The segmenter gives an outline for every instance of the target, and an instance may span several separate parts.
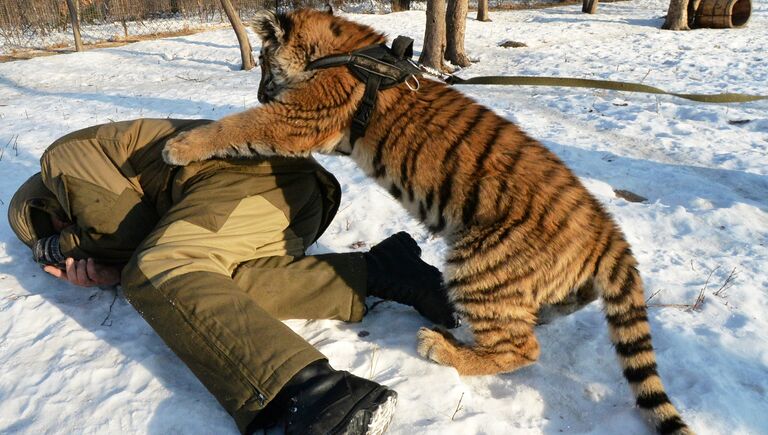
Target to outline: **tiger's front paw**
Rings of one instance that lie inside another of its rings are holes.
[[[422,327],[418,332],[417,337],[418,342],[417,349],[418,353],[423,357],[433,361],[439,364],[446,364],[446,357],[451,345],[442,332]]]
[[[196,129],[181,133],[168,141],[165,146],[162,152],[162,157],[165,162],[171,165],[180,166],[185,166],[192,162],[206,160],[213,156],[211,149],[211,143],[199,129]]]

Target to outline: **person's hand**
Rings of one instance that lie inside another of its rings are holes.
[[[106,286],[115,285],[120,283],[121,269],[115,266],[109,265],[99,264],[92,257],[85,260],[76,260],[68,257],[65,261],[65,267],[63,270],[54,266],[45,266],[42,270],[57,278],[75,285],[83,287]]]

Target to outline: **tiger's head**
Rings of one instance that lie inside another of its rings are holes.
[[[310,62],[329,55],[347,53],[366,46],[386,42],[385,36],[369,27],[333,15],[331,10],[322,11],[307,9],[301,9],[284,14],[277,14],[268,10],[260,12],[253,21],[252,26],[262,42],[259,60],[262,75],[258,92],[258,99],[263,104],[274,100],[284,91],[311,78],[315,71],[307,71],[307,66]]]

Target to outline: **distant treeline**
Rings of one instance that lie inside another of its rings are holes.
[[[220,18],[224,15],[220,0],[73,0],[78,8],[80,21],[82,25],[134,21],[146,21],[159,18],[183,18],[205,22]],[[45,34],[49,32],[66,30],[70,22],[66,0],[0,0],[0,32],[6,35],[15,33],[19,34],[31,32]],[[288,10],[300,7],[319,7],[325,4],[326,0],[231,0],[237,11],[245,18],[257,11],[265,8],[283,10]],[[343,1],[336,0],[329,3],[338,7]]]

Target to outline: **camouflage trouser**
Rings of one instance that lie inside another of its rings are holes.
[[[46,191],[46,200],[55,201],[73,224],[60,232],[62,254],[79,259],[91,257],[106,263],[125,265],[122,282],[126,297],[176,354],[183,360],[233,417],[241,431],[294,374],[309,363],[325,357],[278,320],[290,318],[324,318],[358,322],[364,314],[365,262],[360,253],[304,257],[304,251],[327,228],[339,203],[339,187],[334,178],[311,159],[277,158],[203,162],[176,169],[163,164],[160,153],[166,140],[181,131],[209,121],[200,120],[141,119],[107,124],[76,131],[54,142],[41,157],[41,177],[29,194]],[[18,200],[9,214],[16,223],[32,222],[26,200]]]
[[[304,173],[264,174],[219,170],[188,180],[176,194],[174,204],[136,251],[123,273],[123,286],[126,297],[168,345],[188,366],[231,415],[242,431],[295,373],[310,363],[325,357],[279,320],[290,318],[325,318],[359,322],[364,313],[365,283],[365,261],[360,253],[303,256],[305,249],[315,239],[324,219],[321,189],[315,176]]]

